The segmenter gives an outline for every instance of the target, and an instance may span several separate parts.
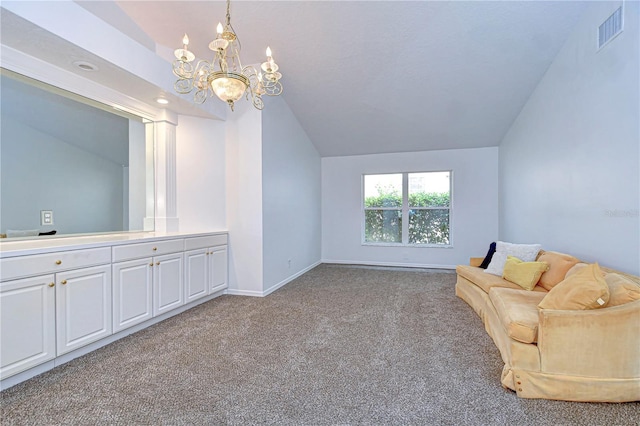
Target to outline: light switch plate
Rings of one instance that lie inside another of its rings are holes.
[[[41,225],[44,226],[49,226],[54,224],[53,219],[53,212],[50,210],[42,210],[41,213]]]

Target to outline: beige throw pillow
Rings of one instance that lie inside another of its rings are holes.
[[[538,307],[542,309],[571,310],[583,310],[600,308],[606,305],[610,297],[609,289],[597,263],[589,265],[578,272],[565,279],[550,290],[543,300],[539,303]]]
[[[539,255],[537,262],[545,262],[549,264],[549,269],[545,272],[544,272],[540,278],[539,285],[549,291],[556,285],[565,279],[568,271],[574,266],[579,263],[578,259],[572,256],[565,254],[551,251],[547,252],[546,251]]]
[[[589,266],[587,265],[589,264],[580,262],[581,263],[578,263],[568,270],[565,276],[565,279],[570,277],[572,275],[581,271],[585,268]]]

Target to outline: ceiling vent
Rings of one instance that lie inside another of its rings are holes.
[[[620,7],[599,26],[598,31],[598,49],[600,49],[622,32],[623,26],[623,18],[622,7]]]

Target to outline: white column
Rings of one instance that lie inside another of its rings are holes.
[[[165,110],[160,120],[155,122],[155,153],[156,197],[155,232],[171,232],[178,231],[179,223],[177,212],[176,169],[176,137],[177,115]]]

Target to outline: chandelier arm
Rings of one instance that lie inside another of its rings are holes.
[[[262,110],[264,107],[264,103],[263,101],[260,93],[257,93],[252,90],[251,89],[247,95],[247,100],[250,95],[252,97],[251,98],[253,106],[259,110]]]
[[[265,85],[265,94],[269,96],[277,96],[281,94],[283,90],[283,86],[279,81],[275,84],[267,87]]]

